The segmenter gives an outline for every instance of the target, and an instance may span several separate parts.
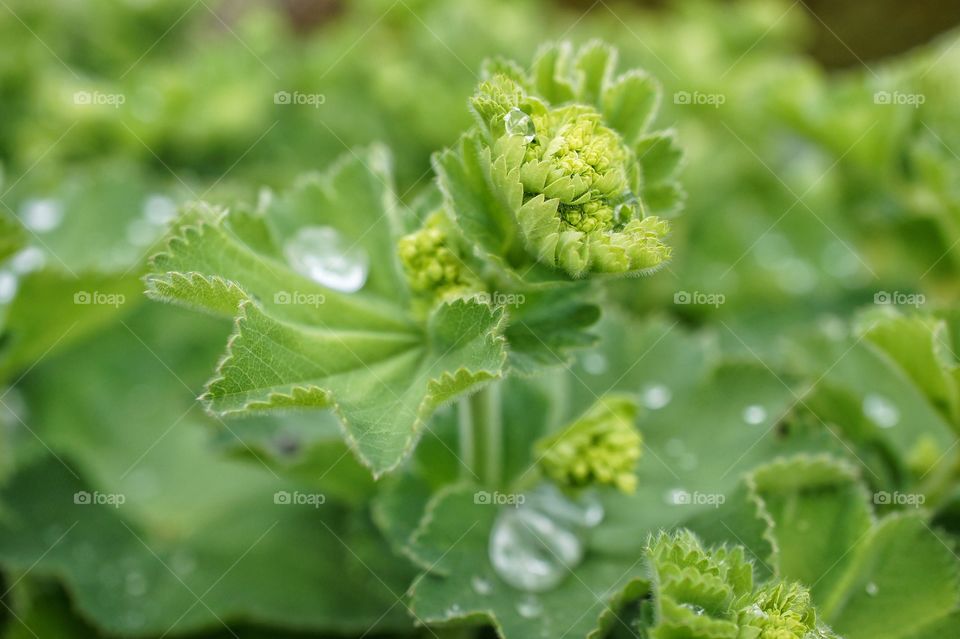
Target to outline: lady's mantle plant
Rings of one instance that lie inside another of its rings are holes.
[[[705,550],[691,533],[659,537],[624,571],[625,557],[591,553],[588,540],[603,518],[603,507],[592,492],[611,486],[626,494],[635,491],[642,439],[636,429],[637,403],[632,396],[612,394],[598,399],[586,413],[527,445],[528,471],[505,473],[505,429],[522,429],[532,416],[506,413],[501,398],[504,378],[566,360],[573,349],[592,343],[586,330],[599,316],[590,280],[650,273],[670,259],[667,216],[678,208],[683,196],[673,177],[681,158],[670,132],[647,132],[660,94],[655,81],[640,71],[614,76],[615,53],[602,43],[590,43],[574,55],[569,45],[546,46],[528,71],[506,61],[490,62],[470,103],[477,123],[453,148],[434,157],[440,190],[410,210],[393,195],[389,155],[380,147],[354,153],[323,175],[308,175],[282,196],[265,195],[255,209],[226,210],[200,203],[187,208],[175,225],[165,250],[153,258],[147,293],[155,298],[235,319],[227,349],[203,397],[212,413],[225,417],[294,409],[334,410],[352,450],[376,477],[397,469],[416,445],[437,407],[457,399],[458,450],[467,483],[452,483],[425,499],[403,492],[406,466],[382,495],[398,495],[402,507],[426,506],[418,526],[380,522],[406,554],[426,570],[411,591],[421,619],[442,624],[464,616],[458,600],[476,609],[483,597],[494,596],[483,609],[504,635],[525,636],[535,627],[548,628],[532,595],[540,592],[553,608],[548,622],[583,635],[610,626],[610,612],[643,599],[634,624],[651,637],[729,637],[733,639],[801,639],[819,632],[808,594],[802,587],[772,582],[754,590],[751,566],[740,549]],[[488,489],[528,490],[534,505],[501,514],[477,501],[477,483]],[[602,607],[591,616],[578,613],[583,598],[570,592],[572,571]],[[350,262],[360,251],[367,259]]]

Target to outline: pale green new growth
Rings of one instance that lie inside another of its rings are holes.
[[[638,408],[631,398],[619,395],[612,395],[601,399],[584,415],[561,431],[539,441],[535,447],[535,456],[540,460],[539,464],[547,476],[562,485],[572,488],[578,488],[596,484],[613,486],[625,493],[632,493],[636,489],[637,479],[635,472],[636,464],[641,455],[642,439],[634,424]]]
[[[635,71],[614,79],[615,51],[600,43],[590,43],[572,57],[567,45],[542,50],[530,74],[507,62],[492,62],[471,103],[480,125],[464,137],[458,149],[440,154],[435,162],[449,206],[467,235],[508,267],[526,274],[530,260],[560,271],[573,278],[594,274],[626,275],[647,272],[670,260],[671,248],[664,243],[670,225],[652,213],[670,213],[677,207],[682,197],[673,177],[681,156],[667,133],[643,134],[657,102],[658,89],[650,78]],[[538,277],[551,279],[548,270]]]

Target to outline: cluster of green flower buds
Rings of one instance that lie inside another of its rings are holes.
[[[460,151],[441,154],[436,165],[452,210],[479,217],[485,213],[496,232],[477,238],[480,245],[524,273],[511,239],[516,236],[528,256],[575,279],[592,274],[625,275],[646,273],[664,264],[672,255],[664,240],[669,230],[669,223],[648,211],[651,195],[665,212],[678,206],[682,195],[673,178],[680,155],[668,133],[644,133],[657,99],[657,87],[650,77],[636,71],[613,79],[614,52],[595,43],[582,49],[575,60],[564,59],[570,52],[563,48],[543,52],[529,75],[511,62],[492,63],[471,102],[481,128],[463,139]]]
[[[436,299],[442,299],[467,293],[476,288],[476,278],[472,276],[461,260],[453,239],[447,228],[448,221],[442,213],[438,212],[428,217],[421,228],[414,232],[401,238],[398,243],[398,254],[412,291],[417,294]]]
[[[580,418],[561,431],[539,441],[534,447],[540,466],[549,478],[566,487],[578,488],[596,484],[613,486],[626,493],[632,493],[638,484],[635,470],[636,464],[641,455],[642,439],[634,424],[638,408],[631,398],[619,395],[610,395],[601,399]]]

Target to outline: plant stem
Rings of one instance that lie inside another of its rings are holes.
[[[484,486],[498,486],[502,478],[503,448],[503,432],[500,383],[494,382],[469,397],[460,400],[458,406],[459,444],[461,461],[465,467],[464,475],[467,479],[476,480]]]

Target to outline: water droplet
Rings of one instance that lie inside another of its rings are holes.
[[[537,618],[543,611],[543,607],[538,598],[532,595],[528,595],[528,596],[521,598],[516,607],[518,614],[525,618]]]
[[[46,256],[40,248],[36,247],[27,247],[12,257],[10,262],[10,266],[14,273],[24,275],[43,268],[46,262]]]
[[[196,567],[196,561],[190,553],[182,550],[178,550],[173,555],[170,560],[171,569],[178,575],[182,577],[188,575],[194,571]]]
[[[271,207],[274,199],[274,193],[269,187],[262,187],[258,193],[257,210],[260,212],[265,212]]]
[[[672,398],[672,393],[668,387],[662,384],[651,384],[644,389],[642,393],[642,402],[649,410],[657,410],[662,408],[669,404]]]
[[[480,576],[473,576],[471,579],[471,584],[474,591],[478,594],[484,596],[488,595],[492,593],[493,587],[490,581]]]
[[[675,488],[667,491],[664,495],[664,502],[670,505],[680,505],[689,504],[691,499],[689,491],[682,488]]]
[[[866,583],[865,589],[866,593],[871,596],[875,596],[879,593],[879,588],[876,583],[872,582]]]
[[[145,618],[141,613],[134,611],[129,611],[124,616],[124,622],[128,628],[134,629],[138,629],[143,627],[145,623]]]
[[[150,194],[145,200],[143,206],[143,215],[149,223],[159,226],[163,226],[172,220],[177,216],[177,207],[175,202],[170,198],[164,195],[158,194]]]
[[[690,603],[682,603],[679,607],[689,610],[694,614],[698,616],[704,615],[706,611],[702,606]]]
[[[284,252],[292,267],[298,272],[327,287],[343,292],[355,292],[363,286],[367,278],[369,267],[368,257],[361,247],[348,245],[335,229],[328,227],[305,227],[296,233],[284,246]]]
[[[149,220],[143,219],[134,219],[127,225],[126,232],[126,237],[129,242],[136,246],[149,246],[159,235],[158,229]]]
[[[754,251],[754,255],[757,262],[762,266],[769,268],[774,268],[781,264],[784,256],[792,255],[793,251],[792,247],[786,236],[781,233],[775,232],[765,234],[758,239]]]
[[[829,243],[823,250],[821,257],[821,263],[824,270],[839,279],[853,279],[860,275],[862,264],[856,252],[850,247],[839,241]]]
[[[503,117],[506,133],[512,136],[518,135],[523,137],[525,142],[529,143],[533,141],[536,135],[536,129],[533,121],[531,117],[517,107],[513,107]]]
[[[585,550],[585,539],[590,529],[598,525],[604,516],[602,503],[594,495],[588,494],[575,501],[566,496],[553,484],[543,484],[526,496],[520,507],[509,507],[501,510],[491,532],[489,547],[489,557],[498,576],[511,586],[529,592],[543,592],[555,587],[569,575],[569,571],[582,561]]]
[[[592,375],[603,375],[608,369],[608,361],[604,354],[597,352],[590,352],[585,355],[582,360],[582,365],[585,371]]]
[[[863,404],[863,411],[866,416],[878,426],[882,428],[890,428],[894,426],[899,422],[900,414],[896,406],[887,398],[881,395],[872,394],[865,397]]]
[[[8,304],[15,298],[19,283],[17,277],[12,273],[8,271],[0,271],[0,304]]]
[[[692,453],[688,453],[681,456],[679,460],[679,466],[682,471],[692,471],[698,466],[699,462],[697,456]]]
[[[767,417],[767,411],[763,406],[756,404],[747,406],[743,411],[742,416],[743,421],[750,425],[759,425],[766,421]]]
[[[665,450],[667,454],[676,457],[680,457],[686,453],[686,448],[682,440],[678,438],[670,438],[665,445]]]
[[[495,523],[492,531],[489,552],[491,562],[498,575],[511,586],[526,591],[540,592],[552,589],[567,576],[568,568],[579,563],[583,554],[583,547],[577,535],[556,525],[549,517],[530,508],[521,508],[503,510]]]
[[[31,199],[25,201],[21,209],[21,220],[27,228],[37,233],[45,233],[56,229],[63,220],[63,205],[56,199]]]
[[[146,581],[143,575],[139,572],[133,572],[127,573],[125,580],[125,589],[128,595],[132,597],[138,597],[142,596],[146,593],[147,587]]]

